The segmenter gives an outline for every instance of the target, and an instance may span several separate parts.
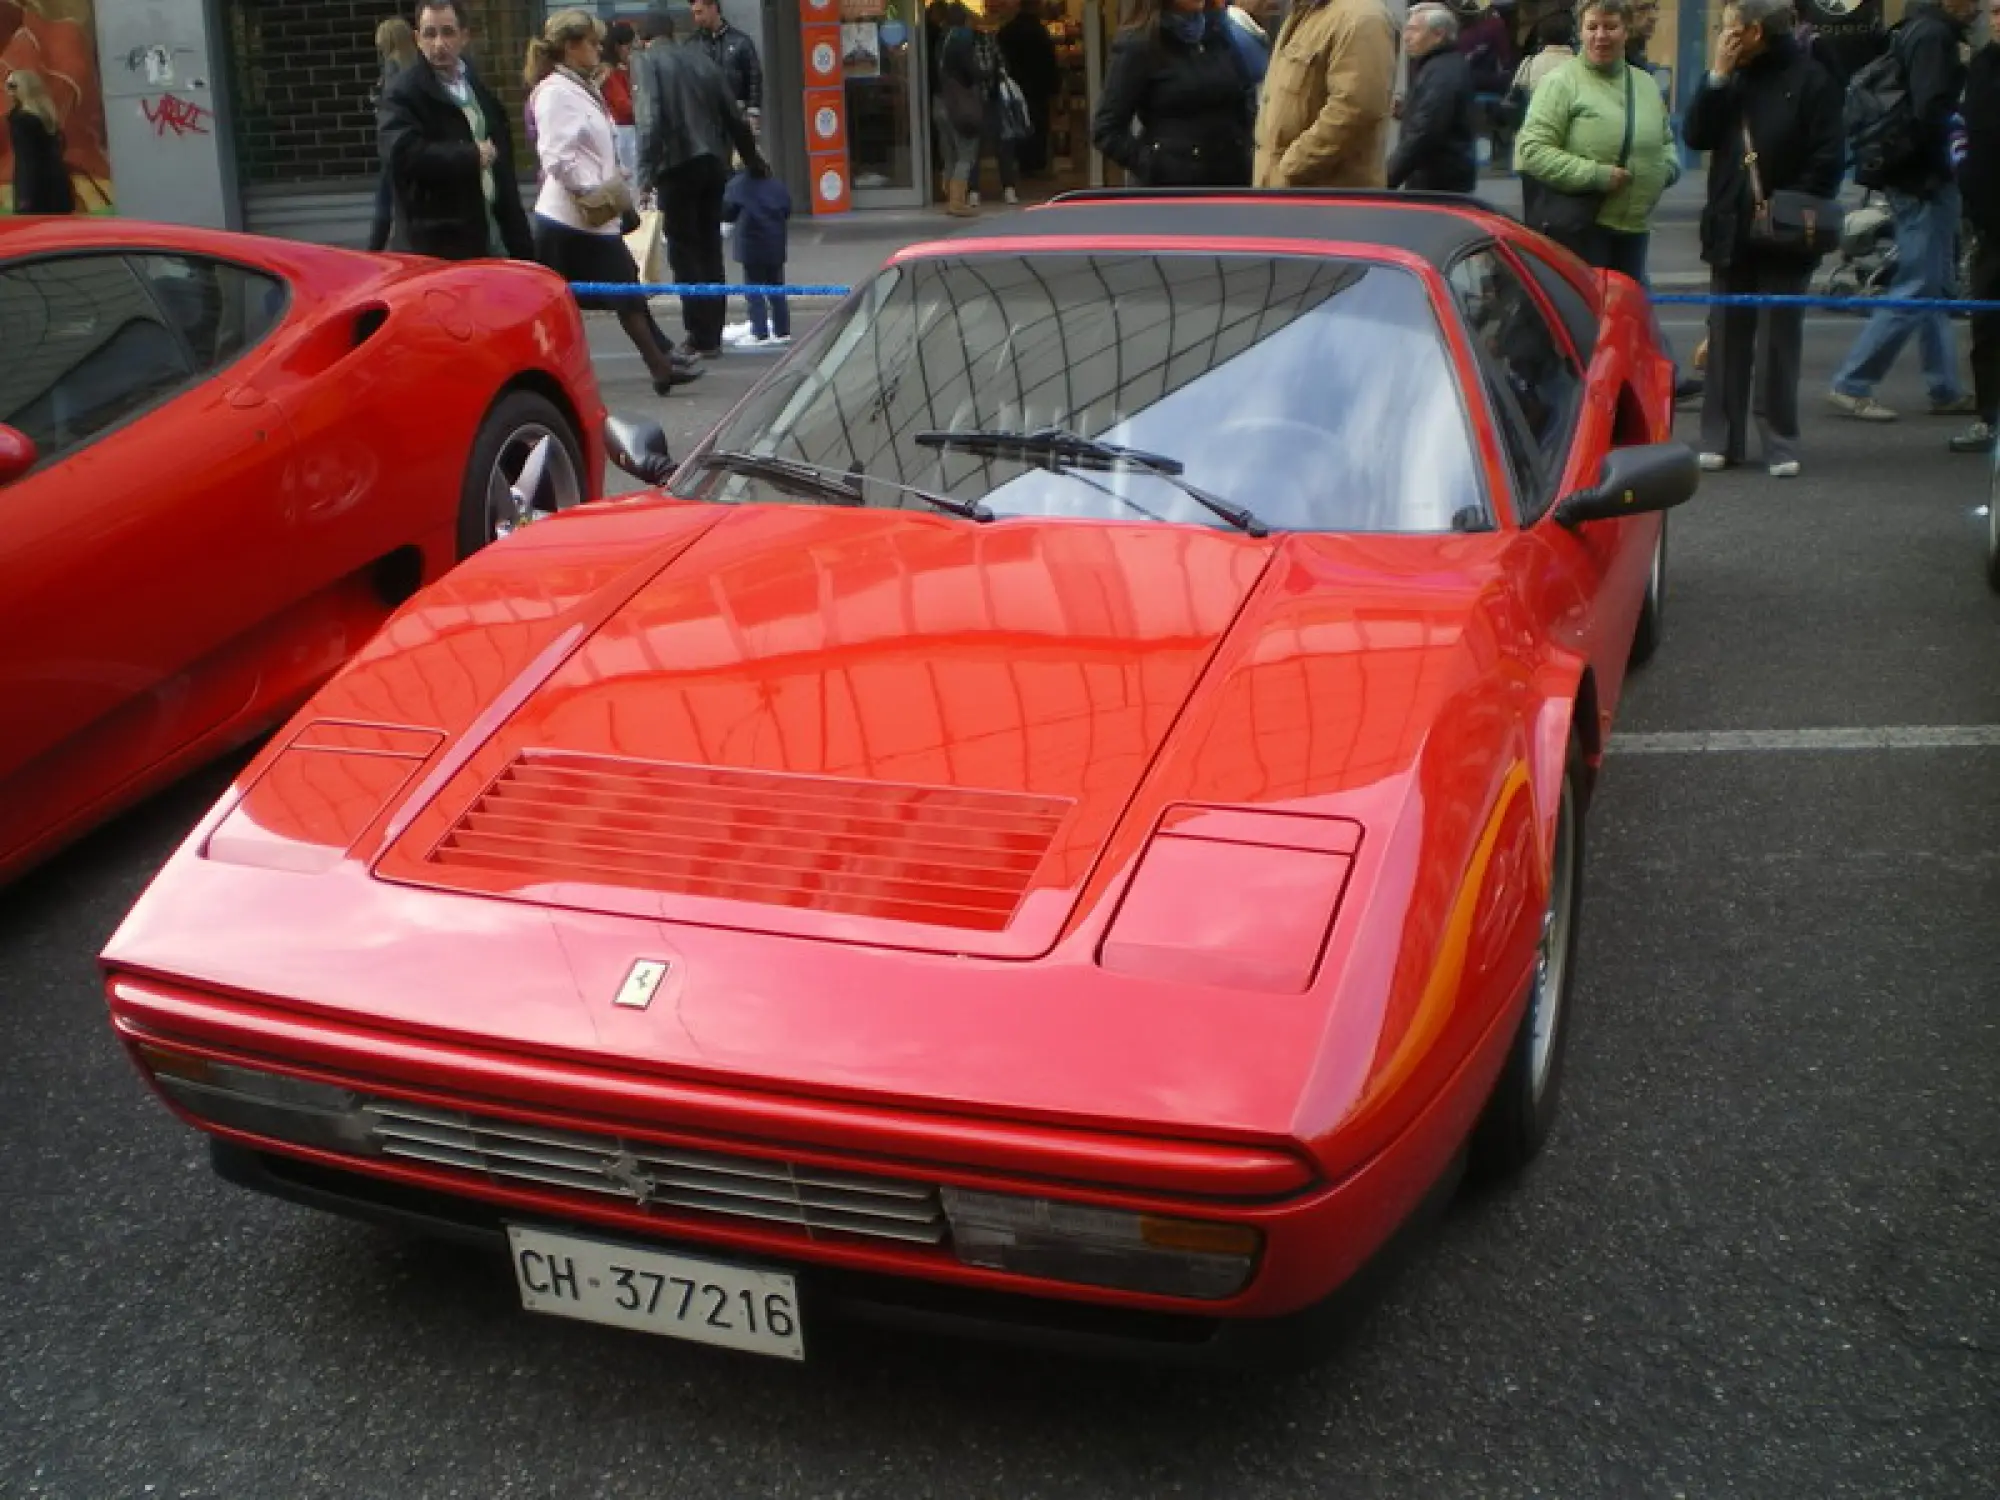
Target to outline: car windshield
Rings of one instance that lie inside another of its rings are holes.
[[[1190,485],[1247,513],[1246,530],[1433,532],[1488,524],[1479,465],[1445,340],[1422,280],[1400,267],[1325,257],[1049,253],[916,260],[888,268],[819,327],[790,363],[760,387],[677,475],[676,492],[726,502],[783,500],[918,509],[962,501],[975,520],[1026,516],[1237,524],[1189,491]],[[754,456],[811,467],[832,483],[803,483],[746,460]],[[1100,445],[1115,445],[1176,466],[1105,460]]]

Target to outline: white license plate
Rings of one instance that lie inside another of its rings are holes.
[[[782,1358],[802,1361],[805,1353],[794,1277],[622,1244],[509,1225],[511,1259],[525,1309]]]

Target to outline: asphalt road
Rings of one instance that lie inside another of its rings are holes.
[[[259,1200],[211,1179],[200,1142],[147,1097],[105,1029],[92,957],[157,863],[222,782],[212,773],[107,829],[0,900],[0,1496],[1217,1496],[1992,1496],[2000,1469],[2000,856],[2000,598],[1985,591],[1977,558],[1985,465],[1945,454],[1943,420],[1867,428],[1826,415],[1816,397],[1853,324],[1833,319],[1810,333],[1806,478],[1720,475],[1675,520],[1670,630],[1660,657],[1634,680],[1589,825],[1586,919],[1564,1118],[1547,1154],[1517,1188],[1461,1201],[1330,1364],[1294,1378],[1175,1376],[872,1334],[841,1341],[796,1368],[521,1313],[506,1264]],[[1967,726],[1956,747],[1812,750],[1776,735],[1699,750],[1680,731]],[[688,436],[751,378],[746,355],[668,406]],[[1922,404],[1907,369],[1883,396]]]

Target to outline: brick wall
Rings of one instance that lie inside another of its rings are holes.
[[[246,185],[331,182],[372,177],[378,166],[372,98],[380,73],[372,39],[378,23],[394,15],[409,16],[409,5],[395,0],[223,0],[239,172]],[[523,166],[521,62],[528,36],[539,28],[542,0],[475,0],[471,7],[476,38],[472,54],[482,76],[507,105],[518,165]]]

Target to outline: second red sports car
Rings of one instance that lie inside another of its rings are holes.
[[[273,743],[179,851],[105,952],[112,1021],[141,1068],[234,1180],[308,1204],[413,1223],[506,1249],[527,1308],[798,1359],[827,1320],[855,1314],[1176,1356],[1229,1358],[1320,1327],[1337,1291],[1472,1159],[1501,1172],[1524,1165],[1551,1129],[1571,1006],[1586,812],[1629,662],[1660,639],[1667,509],[1694,491],[1694,455],[1667,438],[1672,382],[1637,285],[1587,269],[1476,204],[1279,195],[1083,199],[902,253],[822,324],[681,467],[665,495],[585,508],[481,555],[417,598]]]
[[[601,489],[603,411],[575,303],[558,277],[535,267],[494,262],[465,266],[347,253],[278,240],[123,221],[0,220],[0,740],[0,882],[170,776],[275,723],[347,658],[414,589],[520,521],[591,498]]]

